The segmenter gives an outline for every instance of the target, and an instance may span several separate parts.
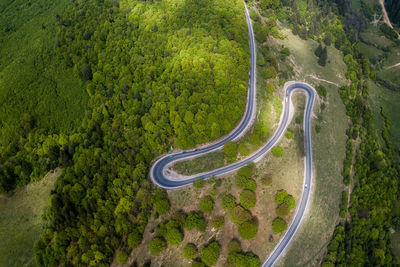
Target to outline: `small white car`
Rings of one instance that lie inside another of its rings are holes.
[[[308,187],[308,184],[305,184],[305,189],[309,188]]]
[[[285,98],[285,103],[288,103],[288,97]]]

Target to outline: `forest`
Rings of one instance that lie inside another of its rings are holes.
[[[400,2],[395,0],[385,0],[385,7],[387,11],[391,22],[395,24],[399,24],[400,20]]]
[[[116,250],[123,251],[140,243],[142,233],[155,204],[158,211],[162,212],[169,205],[164,191],[156,190],[147,177],[149,166],[153,158],[169,150],[171,146],[177,148],[188,148],[219,137],[231,130],[242,116],[247,94],[249,59],[247,29],[243,9],[243,2],[234,0],[214,1],[125,1],[91,0],[87,1],[72,1],[63,12],[57,13],[53,18],[57,30],[53,54],[59,67],[69,70],[74,77],[78,77],[81,88],[88,96],[87,112],[82,112],[82,124],[69,131],[51,131],[38,124],[34,113],[22,116],[10,142],[3,142],[0,148],[0,191],[7,192],[42,177],[46,172],[60,165],[64,170],[51,194],[45,217],[47,225],[42,237],[35,247],[37,265],[48,266],[62,264],[101,266],[110,264]]]

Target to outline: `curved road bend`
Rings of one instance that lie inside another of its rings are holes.
[[[303,193],[294,218],[288,229],[266,261],[264,262],[263,266],[272,266],[287,247],[299,226],[307,206],[308,201],[312,184],[312,161],[311,138],[311,119],[316,93],[313,87],[303,82],[289,82],[285,84],[285,92],[284,109],[281,116],[281,121],[277,130],[264,146],[247,158],[224,167],[210,171],[190,176],[186,176],[178,178],[170,177],[166,171],[167,167],[175,162],[203,155],[220,148],[227,142],[235,140],[243,135],[250,125],[255,115],[255,59],[255,45],[252,27],[246,6],[246,18],[249,30],[251,70],[250,71],[250,83],[248,93],[248,100],[244,116],[239,124],[228,136],[217,142],[206,147],[174,154],[166,155],[161,158],[154,163],[150,171],[150,175],[153,182],[160,187],[167,189],[177,189],[188,185],[199,178],[207,179],[213,176],[220,176],[235,171],[251,162],[257,161],[270,151],[273,146],[276,145],[286,130],[291,118],[290,114],[291,110],[291,95],[294,91],[301,90],[306,94],[307,98],[303,122],[305,143],[305,151],[306,155],[304,172],[305,172]]]

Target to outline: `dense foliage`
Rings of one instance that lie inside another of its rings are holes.
[[[185,259],[192,259],[197,256],[198,250],[197,252],[197,247],[193,244],[189,243],[182,249],[183,257],[184,255]]]
[[[240,195],[240,205],[249,210],[253,208],[255,206],[256,202],[256,195],[253,191],[245,189],[245,190],[242,191]]]
[[[157,238],[152,239],[149,244],[149,248],[151,253],[154,254],[158,254],[162,251],[166,249],[167,246],[165,240],[159,237],[155,237]]]
[[[400,2],[395,0],[384,0],[385,8],[387,11],[391,22],[396,24],[400,23]]]
[[[208,266],[212,266],[215,265],[219,257],[221,250],[221,248],[218,243],[214,241],[207,245],[202,247],[200,253],[201,260]]]
[[[205,221],[203,216],[201,212],[190,212],[187,217],[185,223],[185,227],[189,230],[196,229],[201,232],[204,232],[206,228],[207,224],[207,222]]]
[[[230,211],[234,209],[236,205],[236,201],[234,197],[231,195],[227,195],[223,197],[222,202],[222,206],[225,210]]]
[[[258,229],[257,223],[253,221],[246,221],[239,226],[238,230],[239,236],[243,238],[245,240],[249,240],[253,238],[257,235]]]
[[[211,197],[209,196],[204,196],[200,201],[200,208],[203,212],[208,214],[212,212],[214,207],[214,203]]]
[[[370,66],[362,56],[349,47],[343,48],[346,54],[344,60],[348,68],[346,77],[352,82],[347,86],[340,88],[339,92],[346,107],[347,113],[351,120],[350,128],[347,132],[348,140],[346,146],[346,158],[344,164],[343,175],[345,185],[353,185],[350,197],[345,193],[342,194],[341,215],[345,220],[337,226],[333,237],[328,247],[328,253],[324,260],[323,266],[347,265],[358,266],[372,265],[377,266],[389,266],[396,265],[396,261],[392,254],[391,247],[390,230],[395,223],[398,215],[398,181],[399,177],[393,145],[388,137],[390,132],[390,126],[384,114],[373,114],[368,104],[369,89],[366,82],[370,77]],[[379,141],[373,119],[373,115],[377,116],[382,115],[384,122],[382,133],[383,142]],[[358,145],[354,144],[353,140],[357,140]],[[349,206],[347,203],[349,197]]]
[[[279,217],[278,217],[274,219],[272,223],[272,228],[275,233],[280,233],[284,232],[287,228],[287,224],[286,221]]]
[[[158,213],[163,214],[170,208],[167,197],[162,190],[155,190],[147,177],[149,164],[155,156],[168,150],[171,145],[185,148],[217,138],[232,129],[241,116],[246,99],[248,60],[247,26],[244,19],[243,2],[234,0],[212,1],[132,1],[89,0],[74,2],[57,18],[60,28],[57,38],[57,56],[82,80],[89,95],[89,109],[77,134],[69,136],[52,136],[26,135],[30,141],[24,147],[25,141],[11,151],[29,149],[38,155],[31,160],[46,167],[33,170],[29,163],[23,170],[29,182],[29,174],[33,171],[36,175],[63,163],[65,171],[58,181],[49,201],[50,205],[46,215],[48,226],[36,247],[36,261],[38,265],[103,265],[112,261],[116,249],[137,246],[155,204]],[[185,225],[204,231],[206,226],[202,214],[190,213]],[[157,236],[150,244],[151,251],[158,252],[165,248],[166,242]],[[14,160],[8,163],[7,172],[21,162]],[[2,154],[0,167],[3,173],[6,158]],[[14,179],[14,173],[4,181]]]

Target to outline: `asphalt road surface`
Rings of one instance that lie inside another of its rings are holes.
[[[248,93],[248,100],[243,118],[235,129],[228,135],[224,138],[208,146],[193,150],[173,154],[165,155],[156,161],[153,165],[150,172],[150,176],[153,182],[160,187],[167,189],[175,189],[187,186],[197,179],[200,178],[206,179],[215,176],[220,176],[235,171],[251,162],[257,161],[272,149],[278,142],[285,132],[290,122],[293,112],[291,102],[291,96],[294,91],[301,90],[306,94],[307,98],[303,121],[304,133],[304,137],[305,165],[304,172],[303,193],[294,218],[288,229],[266,261],[264,262],[263,266],[273,266],[276,261],[279,257],[285,251],[301,223],[309,199],[312,183],[312,165],[311,124],[312,112],[316,94],[314,88],[306,83],[293,81],[285,83],[285,97],[282,102],[284,106],[279,126],[274,134],[263,147],[245,159],[227,166],[222,167],[211,171],[189,176],[172,177],[168,172],[167,167],[176,162],[200,156],[216,150],[222,148],[226,142],[235,140],[242,136],[250,126],[255,117],[256,95],[255,83],[256,63],[254,35],[250,18],[247,9],[245,9],[249,32],[250,54],[250,60],[251,66]]]

